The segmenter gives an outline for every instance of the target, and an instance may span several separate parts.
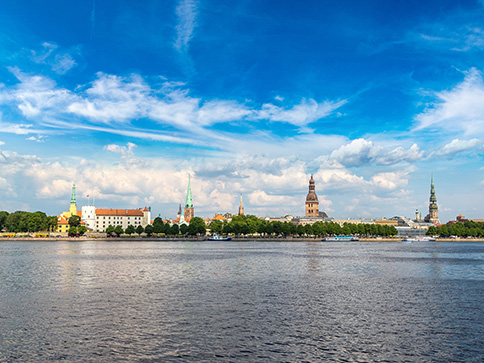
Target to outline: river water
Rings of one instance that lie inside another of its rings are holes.
[[[224,242],[0,242],[0,362],[36,362],[57,361],[80,362],[353,362],[483,362],[484,356],[484,243],[414,243]]]

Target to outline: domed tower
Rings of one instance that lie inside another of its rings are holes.
[[[319,203],[318,198],[315,192],[315,183],[313,178],[312,174],[309,183],[309,191],[307,197],[306,196],[305,209],[306,217],[319,217]]]

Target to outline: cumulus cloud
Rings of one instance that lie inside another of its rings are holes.
[[[478,139],[464,140],[454,139],[449,143],[445,145],[439,150],[435,154],[439,156],[449,157],[453,157],[455,155],[464,151],[476,148],[478,146],[482,145],[482,142]]]
[[[374,163],[382,165],[391,165],[403,162],[408,162],[412,163],[421,159],[424,153],[419,149],[418,145],[414,144],[408,149],[404,149],[403,147],[398,147],[392,150],[386,150],[382,145],[376,145],[371,141],[360,138],[352,141],[331,152],[330,159],[334,160],[347,167],[362,166]]]
[[[1,141],[0,142],[0,146],[5,145],[5,142]]]
[[[414,129],[416,131],[428,128],[437,128],[452,132],[461,132],[465,135],[482,135],[484,128],[484,85],[481,72],[472,67],[465,75],[464,81],[459,84],[450,90],[446,90],[434,93],[435,101],[423,112],[415,117],[417,123]]]

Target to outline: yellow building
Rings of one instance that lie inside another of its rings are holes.
[[[68,233],[69,227],[68,219],[72,216],[78,215],[81,219],[82,215],[82,212],[77,210],[76,199],[76,191],[75,184],[74,182],[72,189],[71,200],[69,208],[69,211],[65,211],[60,215],[58,216],[57,225],[57,232],[58,232]],[[82,225],[85,222],[81,222]]]

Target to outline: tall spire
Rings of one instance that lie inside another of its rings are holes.
[[[240,202],[239,211],[238,215],[244,215],[244,209],[243,205],[242,194],[240,196]]]
[[[184,209],[184,213],[183,213],[185,221],[190,221],[194,216],[194,209],[192,199],[191,187],[190,174],[188,176],[189,178],[187,192],[186,204]]]
[[[190,173],[188,176],[189,178],[187,191],[186,204],[185,208],[193,208],[192,197],[191,190]]]
[[[72,204],[76,204],[76,190],[75,183],[74,181],[72,188],[71,201],[70,203]]]
[[[433,174],[432,173],[431,179],[431,183],[429,203],[429,213],[427,217],[425,219],[426,222],[431,222],[435,224],[440,224],[440,222],[438,216],[438,211],[437,198],[436,198],[434,182],[433,178]]]

